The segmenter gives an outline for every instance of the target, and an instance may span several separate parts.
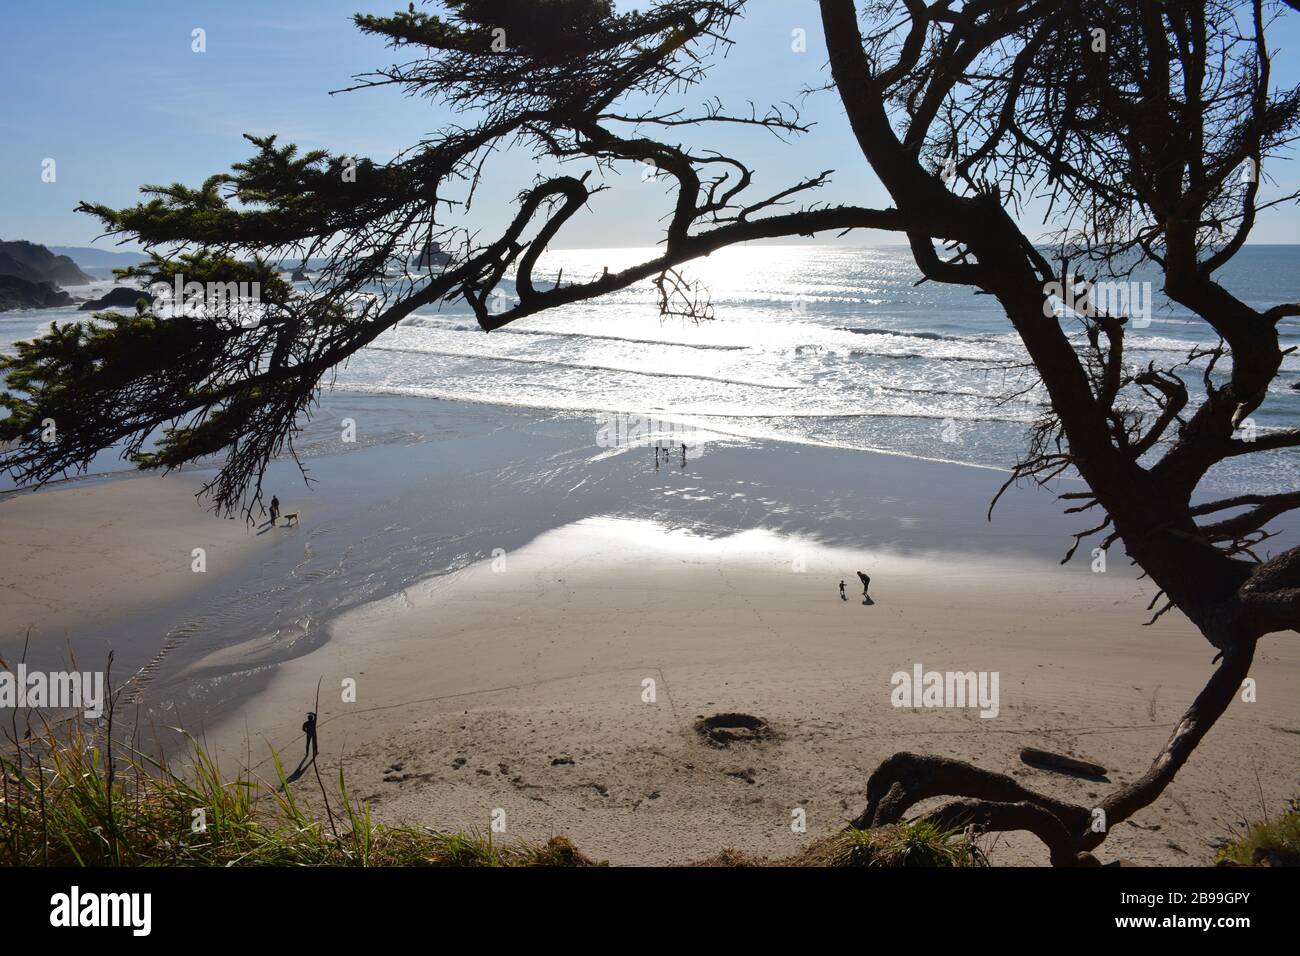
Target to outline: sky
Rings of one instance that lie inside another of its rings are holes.
[[[384,160],[445,124],[450,114],[425,100],[406,98],[392,88],[330,95],[355,75],[395,61],[379,39],[360,34],[349,20],[353,12],[388,13],[405,3],[364,0],[42,0],[0,0],[0,85],[7,101],[0,113],[0,239],[28,239],[48,245],[89,245],[99,234],[97,222],[72,210],[82,199],[122,207],[136,201],[140,184],[182,182],[192,186],[251,154],[242,133],[279,133],[281,142]],[[890,200],[862,158],[833,93],[822,92],[800,101],[801,90],[825,83],[825,57],[815,0],[755,0],[730,35],[736,44],[705,85],[687,94],[681,105],[697,106],[705,95],[717,95],[735,113],[781,101],[798,101],[805,120],[817,125],[791,146],[763,132],[722,125],[709,134],[716,149],[745,158],[756,171],[754,195],[770,193],[829,168],[836,170],[830,186],[816,193],[821,201],[885,207]],[[632,174],[610,179],[610,190],[567,226],[554,244],[559,249],[651,245],[661,237],[658,220],[668,208],[664,185]],[[494,160],[473,223],[486,230],[508,218],[511,200],[536,172],[530,157],[518,151]],[[1292,206],[1262,214],[1252,242],[1300,243],[1300,210]],[[1282,50],[1300,48],[1300,15],[1291,15],[1275,27],[1269,42]],[[1300,58],[1282,55],[1274,59],[1274,80],[1283,86],[1300,82]],[[1300,188],[1300,168],[1291,160],[1265,169],[1284,188]],[[858,233],[855,242],[899,241],[886,233]],[[807,52],[792,50],[796,29],[807,30]],[[206,52],[192,51],[194,29],[203,29]],[[41,180],[48,159],[54,160],[55,182]]]

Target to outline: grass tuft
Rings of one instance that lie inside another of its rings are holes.
[[[945,831],[931,823],[917,821],[866,830],[848,829],[833,839],[827,849],[827,863],[832,866],[849,867],[957,867],[988,866],[988,861],[973,839],[960,832]]]
[[[350,796],[341,769],[337,783],[339,811],[326,824],[312,815],[296,799],[278,757],[274,761],[276,780],[269,784],[244,774],[229,780],[197,741],[187,735],[187,769],[178,773],[163,761],[91,734],[78,723],[71,730],[22,741],[0,756],[0,866],[581,866],[594,865],[565,839],[556,837],[542,847],[521,842],[499,846],[488,836],[377,824],[368,807]]]
[[[1300,798],[1290,800],[1288,810],[1275,820],[1259,822],[1249,826],[1243,836],[1222,848],[1217,855],[1216,862],[1222,865],[1300,866]]]

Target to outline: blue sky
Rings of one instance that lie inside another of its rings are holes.
[[[250,154],[241,132],[280,133],[280,140],[383,160],[442,125],[448,116],[426,101],[407,99],[391,88],[328,96],[353,75],[392,62],[393,52],[355,30],[348,17],[354,12],[388,12],[405,4],[364,0],[114,0],[43,0],[35,4],[7,1],[0,36],[0,79],[8,101],[0,120],[0,239],[26,238],[52,245],[88,245],[99,232],[94,221],[71,211],[81,199],[123,206],[135,202],[140,184],[180,181],[193,185]],[[737,44],[706,85],[682,102],[694,106],[704,94],[716,94],[735,111],[796,98],[802,88],[825,81],[816,7],[812,0],[756,0],[732,34]],[[886,206],[888,199],[856,149],[833,94],[821,92],[803,104],[805,117],[819,124],[794,146],[784,146],[769,135],[724,126],[712,134],[718,149],[746,158],[758,172],[754,191],[774,191],[825,168],[836,169],[832,185],[819,194],[826,201]],[[569,247],[649,245],[660,237],[655,221],[667,208],[662,186],[631,176],[617,177],[594,211],[571,222],[555,245]],[[489,229],[509,213],[508,202],[535,172],[528,157],[516,154],[493,162],[489,186],[478,202],[476,224]],[[1264,214],[1253,238],[1258,242],[1300,242],[1300,213],[1292,207]],[[1270,44],[1283,50],[1300,47],[1300,16],[1292,15],[1274,30]],[[1297,83],[1300,59],[1279,55],[1273,67],[1278,84]],[[1300,185],[1294,161],[1268,168],[1283,187]],[[802,27],[808,32],[808,53],[791,52],[791,30]],[[50,157],[58,163],[55,183],[41,182],[41,163]],[[191,52],[191,30],[206,30],[206,53]],[[893,236],[862,234],[856,241],[898,241]]]

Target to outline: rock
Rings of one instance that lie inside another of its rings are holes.
[[[147,291],[125,286],[117,286],[112,289],[100,299],[86,302],[79,306],[80,311],[100,310],[110,308],[126,308],[134,311],[138,300],[144,299],[148,302],[152,302],[152,297]]]
[[[40,309],[72,306],[74,302],[69,294],[58,288],[51,281],[30,281],[14,276],[0,274],[0,311],[6,311],[22,309]]]
[[[453,259],[448,253],[442,251],[440,243],[431,240],[426,246],[416,261],[416,268],[424,269],[431,268],[435,266],[444,267]]]
[[[310,281],[308,273],[302,266],[293,271],[291,278],[292,281],[299,282],[305,282]]]

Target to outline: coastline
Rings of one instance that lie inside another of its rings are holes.
[[[185,727],[202,737],[232,771],[249,757],[263,775],[268,743],[296,764],[302,719],[321,680],[322,773],[345,767],[351,786],[385,821],[484,830],[495,808],[510,820],[505,838],[567,835],[588,854],[617,863],[691,863],[729,847],[779,857],[861,812],[867,775],[896,750],[942,753],[1016,775],[1030,786],[1079,800],[1079,781],[1022,765],[1018,749],[1032,745],[1102,762],[1114,771],[1096,794],[1141,774],[1209,672],[1210,647],[1176,612],[1144,629],[1149,593],[1117,552],[1105,574],[1091,573],[1086,548],[1065,568],[1057,562],[1077,526],[1042,491],[1012,490],[988,523],[983,512],[1004,475],[984,469],[861,452],[715,438],[691,446],[685,465],[655,468],[651,447],[601,447],[593,418],[371,396],[332,396],[303,440],[317,484],[304,493],[292,463],[276,462],[270,477],[288,511],[301,511],[301,525],[258,536],[198,508],[189,476],[129,478],[10,496],[0,507],[33,535],[64,527],[89,558],[44,576],[45,602],[68,616],[63,635],[83,663],[113,646],[124,673],[143,674],[125,700],[141,707],[141,723]],[[1209,863],[1215,841],[1259,813],[1259,788],[1271,807],[1293,795],[1300,707],[1277,691],[1300,677],[1300,655],[1268,638],[1257,661],[1260,702],[1233,706],[1162,800],[1107,840],[1107,854],[1146,863]],[[999,672],[1003,702],[995,720],[963,710],[892,707],[889,677],[918,665],[943,671]],[[755,745],[717,749],[694,732],[696,717],[735,710],[768,720],[777,737]],[[998,841],[994,863],[1045,863],[1037,842],[1015,835]],[[5,536],[0,564],[30,575],[21,542]],[[333,425],[345,415],[361,423],[362,442],[339,447]],[[189,572],[189,549],[211,541],[208,575]],[[874,606],[857,602],[854,571],[870,573]],[[806,810],[807,833],[789,830],[793,809]],[[657,702],[641,702],[644,679],[656,680]],[[356,680],[356,703],[341,700],[343,679]],[[102,597],[84,606],[65,598],[78,592]]]

